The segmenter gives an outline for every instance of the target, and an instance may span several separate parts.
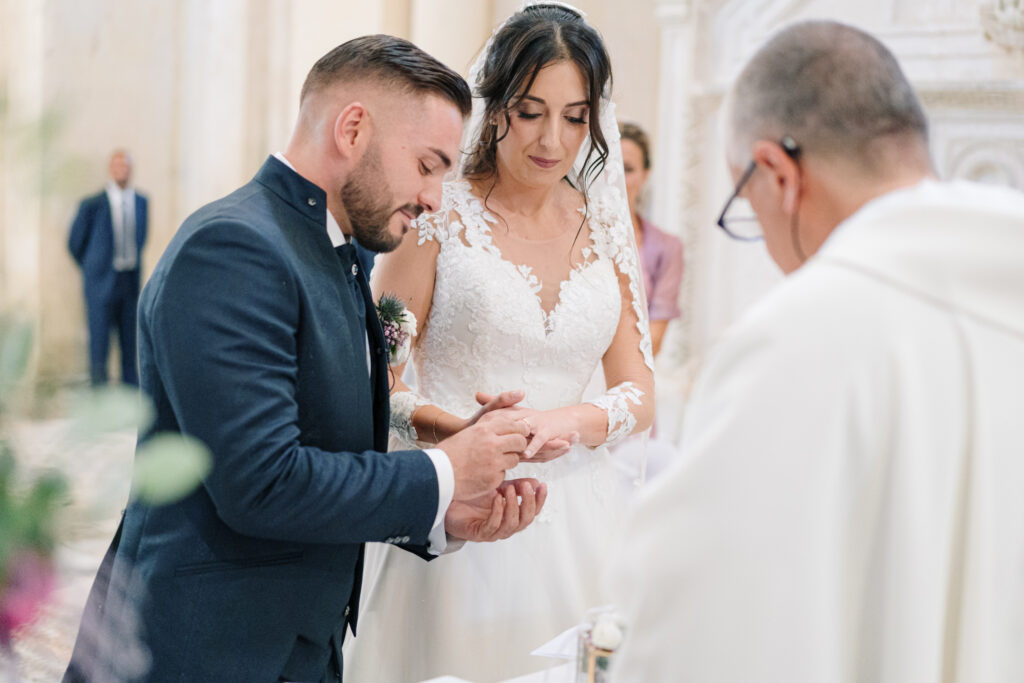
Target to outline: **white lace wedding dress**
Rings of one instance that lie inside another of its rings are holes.
[[[534,477],[549,484],[546,507],[530,527],[504,542],[466,545],[429,563],[397,548],[368,545],[358,638],[345,649],[345,681],[353,683],[408,683],[450,674],[478,683],[498,681],[556,665],[554,660],[531,656],[529,652],[580,621],[587,609],[606,603],[600,585],[610,541],[622,516],[627,488],[610,462],[608,449],[577,446],[568,454],[547,464],[520,464],[508,477]],[[557,302],[548,313],[539,294],[543,285],[531,268],[512,262],[493,239],[506,233],[463,180],[446,185],[443,210],[417,228],[419,243],[439,242],[433,301],[425,329],[413,356],[420,398],[456,415],[469,416],[478,408],[473,394],[523,388],[526,406],[543,410],[581,403],[584,390],[615,335],[624,303],[615,263],[627,247],[605,224],[600,206],[591,205],[589,221],[576,239],[578,259],[558,288]],[[628,407],[639,402],[640,392],[625,383],[593,402],[609,412],[609,442],[629,434],[636,422]],[[399,415],[393,437],[409,442],[415,438]]]

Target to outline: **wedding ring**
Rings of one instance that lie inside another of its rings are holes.
[[[526,424],[529,430],[528,435],[532,435],[534,433],[534,429],[533,426],[528,419],[524,417],[519,419]]]

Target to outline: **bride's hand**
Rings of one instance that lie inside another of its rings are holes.
[[[542,510],[547,494],[547,486],[534,479],[516,479],[503,482],[497,490],[468,501],[453,501],[445,514],[445,530],[452,537],[477,542],[490,542],[504,539],[526,528]]]
[[[521,408],[506,408],[500,411],[502,415],[525,422],[530,431],[527,448],[521,456],[521,460],[533,462],[547,462],[565,454],[580,440],[578,431],[566,431],[565,418],[561,411],[540,411]],[[478,402],[486,405],[500,398],[478,393],[476,397]]]

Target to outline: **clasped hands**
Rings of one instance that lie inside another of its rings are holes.
[[[448,454],[453,467],[455,486],[453,500],[445,516],[445,531],[454,538],[480,542],[502,540],[526,528],[541,511],[547,496],[547,485],[531,477],[505,481],[505,472],[519,464],[520,459],[545,462],[565,454],[579,438],[576,432],[562,433],[543,411],[533,411],[515,407],[524,397],[523,391],[513,391],[494,396],[478,393],[476,399],[482,406],[460,431],[437,445]]]

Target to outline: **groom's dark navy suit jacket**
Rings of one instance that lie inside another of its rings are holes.
[[[127,508],[119,538],[104,563],[113,570],[113,587],[138,584],[145,591],[141,609],[144,642],[153,655],[149,681],[319,681],[325,676],[332,651],[338,656],[346,621],[355,627],[363,542],[376,541],[425,546],[438,507],[438,478],[429,457],[421,451],[385,453],[388,428],[388,373],[380,328],[353,247],[333,248],[325,228],[326,194],[271,157],[248,185],[191,215],[176,234],[146,287],[140,300],[140,357],[142,389],[155,401],[156,421],[152,431],[184,432],[206,443],[213,455],[213,469],[196,492],[173,504],[151,508],[134,501]],[[118,628],[104,580],[96,581],[67,678],[85,675],[75,667],[85,661],[90,613],[115,634]],[[366,332],[371,347],[372,369],[367,369]]]

